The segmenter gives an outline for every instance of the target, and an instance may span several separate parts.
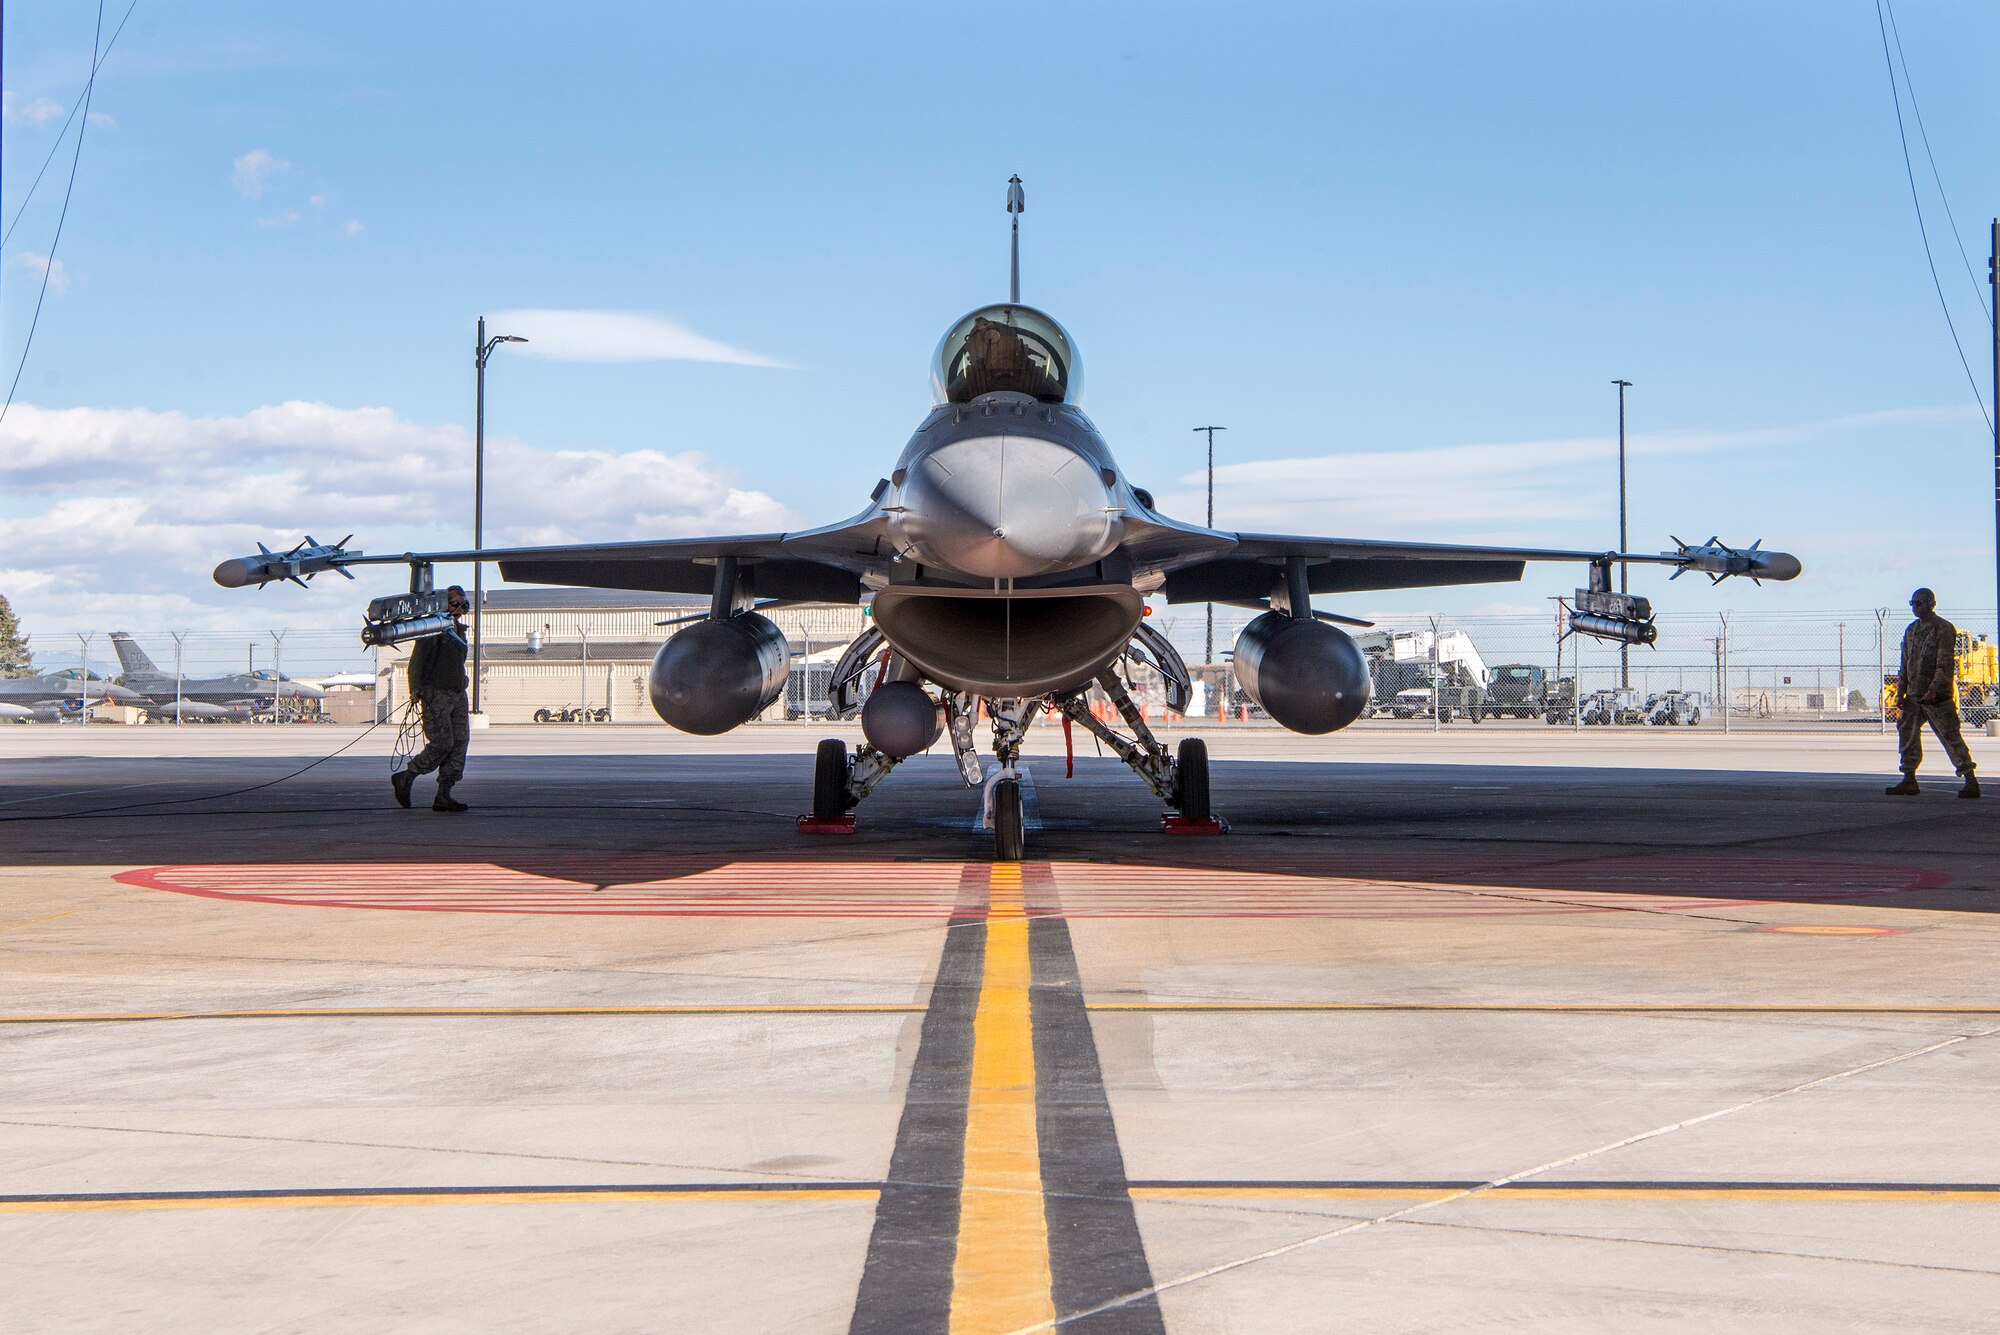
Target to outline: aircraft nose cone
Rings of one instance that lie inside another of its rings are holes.
[[[1122,523],[1096,463],[1061,443],[1016,434],[956,440],[927,453],[908,470],[900,497],[904,510],[892,526],[920,562],[984,579],[1013,579],[1073,569],[1105,557],[1122,538]]]

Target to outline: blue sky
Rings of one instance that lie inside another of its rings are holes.
[[[1634,548],[1716,533],[1799,551],[1809,575],[1790,588],[1672,587],[1671,610],[1896,606],[1922,581],[1960,608],[1994,603],[1990,443],[1943,323],[1915,231],[1872,4],[1041,5],[716,7],[141,4],[102,69],[53,287],[0,449],[0,586],[37,628],[262,624],[279,597],[301,624],[345,625],[363,588],[268,592],[257,606],[207,584],[209,566],[258,537],[341,536],[376,551],[466,538],[472,322],[482,311],[622,311],[661,320],[643,353],[739,351],[739,360],[556,361],[550,342],[498,352],[489,380],[489,536],[498,541],[596,540],[830,521],[858,509],[924,409],[929,351],[955,316],[1006,291],[1005,178],[1027,179],[1023,295],[1066,323],[1088,362],[1088,408],[1135,479],[1198,519],[1202,423],[1219,422],[1218,524],[1367,536],[1594,546],[1615,537],[1613,377],[1632,379]],[[2000,120],[2000,91],[1980,63],[2000,34],[1992,4],[1904,2],[1901,34],[1937,159],[1980,279],[2000,170],[1983,140]],[[94,5],[7,6],[3,206],[10,220],[87,73]],[[67,143],[6,246],[0,274],[0,357],[18,358],[67,176]],[[1351,611],[1532,606],[1577,580],[1554,568],[1521,585],[1357,599]],[[1986,319],[1937,212],[1938,269],[1984,390]]]

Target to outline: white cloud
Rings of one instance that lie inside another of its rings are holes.
[[[1389,537],[1431,535],[1459,541],[1550,541],[1526,536],[1562,521],[1598,522],[1605,511],[1605,490],[1615,488],[1615,436],[1445,446],[1401,451],[1366,451],[1229,464],[1216,468],[1217,511],[1232,528],[1253,531]],[[1750,430],[1640,433],[1627,437],[1631,457],[1669,457],[1801,446],[1865,433],[1963,421],[1971,409],[1910,409]],[[1195,471],[1176,479],[1184,490],[1160,498],[1169,513],[1201,513],[1203,474]]]
[[[344,234],[349,237],[359,236],[366,231],[366,226],[358,219],[349,219],[344,225],[343,230]]]
[[[248,199],[261,198],[277,178],[292,171],[292,163],[276,157],[268,150],[259,148],[237,157],[233,163],[232,181],[239,194]]]
[[[283,210],[274,214],[258,218],[256,222],[259,227],[271,228],[288,226],[298,223],[301,219],[301,215],[295,210]]]
[[[94,111],[88,114],[86,119],[89,126],[107,130],[114,130],[119,128],[119,124],[110,114]]]
[[[68,290],[69,282],[66,269],[62,261],[27,251],[23,251],[14,255],[8,262],[10,266],[24,269],[37,274],[46,273],[49,294],[59,297],[64,296]]]
[[[527,309],[500,312],[488,317],[489,328],[529,338],[524,354],[559,361],[616,363],[662,361],[694,361],[765,367],[784,367],[784,363],[713,340],[672,321],[641,312]]]
[[[313,209],[322,209],[332,201],[333,197],[330,193],[320,192],[310,196],[308,202]]]
[[[16,499],[13,517],[0,518],[0,588],[37,632],[171,624],[221,630],[289,615],[292,624],[337,624],[357,611],[359,600],[397,587],[397,572],[364,574],[360,584],[319,580],[310,596],[288,589],[285,614],[213,585],[210,572],[220,559],[309,534],[331,541],[353,531],[357,550],[386,551],[462,546],[469,541],[472,441],[464,428],[415,424],[390,410],[291,401],[232,416],[202,417],[140,409],[47,409],[17,402],[0,428],[0,492]],[[784,530],[800,519],[764,493],[736,487],[700,454],[660,451],[536,450],[513,438],[488,435],[487,514],[489,544],[531,544]]]
[[[65,115],[65,107],[45,97],[37,97],[31,101],[22,101],[17,93],[8,92],[0,96],[0,117],[7,124],[27,125],[37,128],[41,128]]]

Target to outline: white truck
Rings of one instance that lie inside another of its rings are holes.
[[[1370,664],[1373,687],[1371,713],[1403,718],[1435,718],[1444,723],[1462,714],[1476,723],[1484,717],[1490,672],[1468,633],[1461,630],[1438,633],[1426,630],[1403,632],[1368,632],[1354,637]]]

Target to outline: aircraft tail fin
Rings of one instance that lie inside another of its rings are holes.
[[[124,673],[129,676],[160,676],[159,670],[144,650],[125,632],[112,632],[111,637]]]

